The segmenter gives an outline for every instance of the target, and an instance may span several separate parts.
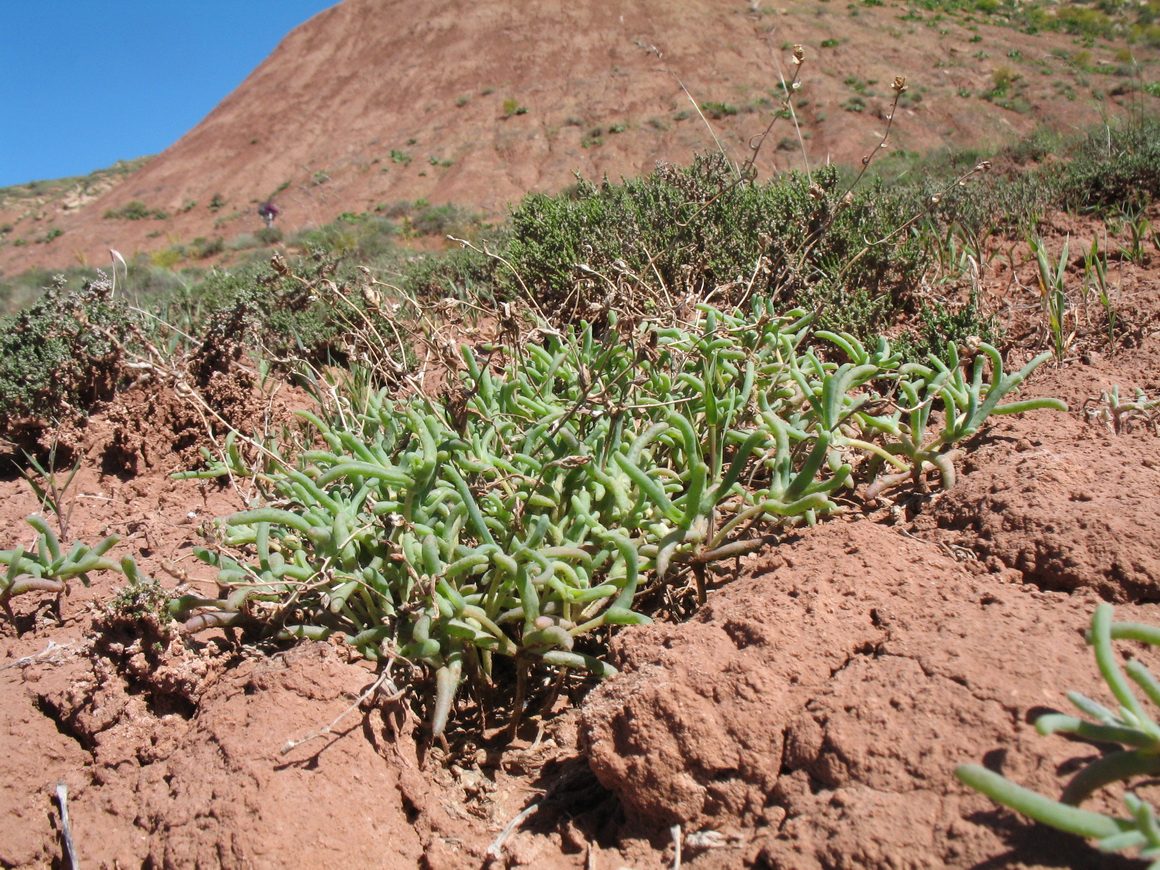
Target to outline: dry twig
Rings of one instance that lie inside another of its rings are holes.
[[[64,850],[64,859],[69,870],[80,870],[74,842],[72,837],[67,804],[68,792],[67,783],[61,782],[56,785],[56,794],[61,820],[61,833]]]
[[[397,688],[390,677],[390,671],[388,667],[378,678],[375,682],[346,709],[328,725],[307,734],[300,739],[287,741],[280,750],[280,754],[285,755],[296,747],[316,738],[331,734],[342,719],[355,710],[385,684],[389,685],[392,694],[386,700],[393,701],[402,697],[405,691]]]

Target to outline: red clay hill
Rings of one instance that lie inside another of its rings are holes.
[[[10,275],[33,266],[107,265],[111,246],[128,257],[204,237],[229,239],[262,228],[257,206],[275,196],[286,232],[401,201],[453,202],[496,217],[528,191],[558,191],[582,176],[615,180],[648,171],[656,161],[687,162],[694,152],[722,147],[738,160],[780,107],[780,74],[792,75],[792,44],[804,45],[803,86],[795,98],[810,161],[855,161],[876,146],[889,111],[895,74],[909,78],[889,146],[917,153],[939,146],[995,146],[1047,122],[1064,128],[1085,126],[1157,98],[1138,90],[1139,66],[1125,67],[1122,44],[1100,43],[1081,49],[1070,36],[1045,32],[1027,34],[992,17],[948,17],[899,4],[791,3],[776,8],[742,0],[579,0],[514,3],[501,0],[346,0],[300,26],[214,111],[168,150],[111,182],[88,179],[52,194],[23,186],[0,192],[0,269]],[[757,162],[763,176],[803,162],[792,123],[778,120]],[[1134,47],[1135,58],[1148,71],[1160,52]],[[132,203],[143,204],[147,216],[133,220],[117,217]]]

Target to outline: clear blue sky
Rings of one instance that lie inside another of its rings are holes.
[[[5,0],[0,23],[0,186],[85,174],[122,160],[161,152],[194,126],[257,67],[289,31],[339,0],[110,0]]]

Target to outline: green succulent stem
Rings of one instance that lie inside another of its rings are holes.
[[[232,553],[194,552],[217,570],[226,597],[212,604],[188,600],[187,627],[245,618],[296,637],[342,635],[368,657],[397,653],[434,673],[431,732],[444,733],[462,682],[474,685],[495,654],[512,657],[525,688],[533,667],[562,667],[599,675],[613,671],[579,643],[608,627],[648,622],[637,607],[639,595],[690,571],[703,598],[705,565],[740,555],[776,539],[776,532],[840,511],[840,498],[856,489],[861,469],[877,463],[912,476],[933,464],[946,485],[952,484],[955,439],[980,423],[1035,365],[1007,377],[996,360],[990,384],[977,362],[968,383],[951,348],[937,366],[907,366],[883,339],[872,353],[852,335],[810,332],[811,315],[798,309],[778,316],[764,300],[747,311],[698,306],[686,324],[586,325],[574,331],[545,329],[543,342],[496,349],[505,366],[498,372],[464,349],[463,409],[445,412],[422,397],[400,399],[354,375],[359,394],[340,398],[333,413],[302,414],[326,444],[276,464],[257,478],[269,504],[226,517],[223,536]],[[897,392],[916,408],[908,416],[865,412]],[[954,424],[936,438],[926,432],[931,409],[941,401]],[[852,360],[839,364],[828,360],[836,349]]]
[[[1131,748],[1110,751],[1084,765],[1066,787],[1057,802],[1013,783],[996,773],[971,765],[961,765],[955,773],[961,781],[1004,805],[1061,830],[1100,840],[1100,848],[1108,852],[1138,847],[1142,857],[1155,858],[1160,855],[1160,830],[1152,806],[1129,791],[1123,796],[1132,818],[1114,818],[1080,809],[1078,805],[1100,789],[1115,782],[1160,775],[1160,729],[1140,703],[1120,669],[1112,644],[1113,638],[1129,638],[1160,646],[1160,631],[1137,623],[1114,623],[1112,606],[1103,602],[1094,611],[1089,637],[1100,673],[1113,696],[1121,703],[1117,713],[1073,691],[1067,695],[1076,708],[1096,721],[1060,714],[1045,714],[1036,720],[1037,731],[1046,736],[1060,731],[1103,743],[1118,743]],[[1160,698],[1160,685],[1138,661],[1127,664],[1128,675],[1156,703]],[[1160,859],[1151,865],[1151,870],[1160,870]]]

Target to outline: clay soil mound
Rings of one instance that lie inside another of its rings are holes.
[[[1156,511],[1155,496],[1160,490],[1160,439],[1148,431],[1118,436],[1105,429],[1070,420],[1058,425],[1072,437],[1066,439],[1029,433],[1025,436],[1003,426],[996,430],[979,467],[965,483],[942,498],[929,517],[941,532],[937,537],[948,542],[962,541],[983,559],[994,560],[1021,573],[1026,581],[1045,589],[1071,590],[1088,586],[1111,601],[1160,601],[1160,515]]]
[[[964,462],[964,479],[918,519],[918,528],[947,547],[969,551],[993,567],[1017,569],[1026,581],[1045,589],[1072,590],[1087,586],[1109,601],[1160,601],[1160,518],[1154,501],[1160,489],[1160,420],[1155,411],[1113,413],[1107,397],[1116,388],[1122,402],[1131,402],[1139,389],[1152,398],[1160,392],[1160,357],[1155,336],[1160,320],[1160,290],[1153,265],[1130,272],[1122,285],[1124,318],[1121,322],[1126,347],[1113,356],[1092,348],[1076,354],[1071,365],[1044,368],[1022,393],[1027,396],[1057,396],[1070,404],[1072,414],[1026,419],[997,419]],[[1091,229],[1092,223],[1056,218],[1055,239],[1058,245],[1069,237],[1076,246]],[[1027,274],[1024,284],[1034,286],[1034,277]]]
[[[1051,866],[1087,851],[1079,842],[1023,823],[956,785],[951,772],[958,763],[988,761],[1012,779],[1049,794],[1059,789],[1059,769],[1078,754],[1076,745],[1038,737],[1029,719],[1063,704],[1062,687],[1103,697],[1084,634],[1096,597],[1039,592],[1012,573],[974,574],[934,545],[880,525],[857,522],[821,527],[747,566],[747,578],[724,589],[688,624],[627,631],[617,645],[618,660],[629,672],[594,692],[582,713],[581,735],[594,772],[619,797],[628,818],[657,837],[672,824],[681,825],[691,868],[758,866],[840,868]],[[1160,608],[1144,606],[1121,609],[1123,618],[1156,619]],[[1094,860],[1068,866],[1103,866]]]

